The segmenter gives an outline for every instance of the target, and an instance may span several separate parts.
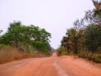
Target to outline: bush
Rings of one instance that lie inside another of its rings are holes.
[[[58,49],[58,53],[59,57],[61,55],[68,55],[69,53],[70,52],[65,49],[67,48],[62,47]]]
[[[92,59],[94,62],[101,63],[101,54],[94,54],[92,57]]]
[[[20,51],[16,48],[12,47],[5,45],[7,46],[2,45],[0,45],[4,47],[1,48],[0,46],[0,63],[3,63],[15,60],[26,58],[30,56],[31,55],[29,55],[26,53],[22,51]]]
[[[96,53],[93,53],[89,51],[80,51],[78,54],[79,57],[85,58],[92,61],[99,63],[101,63],[101,54],[99,53],[100,54]]]
[[[43,28],[41,28],[37,26],[32,25],[28,26],[24,25],[20,22],[14,22],[12,23],[11,23],[6,33],[5,33],[1,36],[0,37],[0,44],[3,44],[12,46],[18,48],[23,51],[25,51],[29,53],[33,51],[33,49],[35,49],[39,50],[44,54],[48,53],[49,52],[50,52],[51,47],[49,43],[51,36],[52,35]]]

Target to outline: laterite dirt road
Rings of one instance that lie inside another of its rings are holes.
[[[101,76],[101,67],[97,67],[90,63],[89,63],[86,61],[82,59],[76,58],[70,56],[58,57],[54,55],[52,57],[40,58],[34,58],[26,59],[18,61],[11,62],[6,64],[0,64],[0,76]]]

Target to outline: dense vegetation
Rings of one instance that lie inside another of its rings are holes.
[[[66,35],[67,36],[63,37],[61,44],[61,47],[58,49],[59,51],[60,56],[62,54],[74,54],[79,56],[82,57],[98,62],[101,62],[101,6],[100,8],[101,4],[99,2],[95,1],[93,1],[94,5],[95,5],[96,9],[92,10],[93,11],[90,10],[86,12],[85,17],[80,20],[75,21],[74,23],[74,27],[68,30],[67,29]]]
[[[1,48],[0,52],[1,52],[3,48],[3,51],[6,53],[2,53],[5,55],[7,53],[5,52],[10,53],[10,51],[6,52],[8,51],[4,51],[6,47],[9,48],[7,47],[15,48],[19,51],[21,52],[19,53],[23,52],[27,54],[29,54],[33,55],[37,53],[40,53],[45,55],[49,55],[50,53],[51,47],[49,43],[49,39],[51,36],[50,32],[49,34],[45,29],[42,29],[37,26],[32,25],[28,26],[26,26],[22,24],[20,23],[22,22],[14,22],[12,23],[11,23],[7,31],[7,32],[2,35],[0,35],[0,50]]]

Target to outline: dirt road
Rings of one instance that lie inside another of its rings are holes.
[[[89,63],[88,62],[78,58],[74,58],[69,56],[60,57],[52,56],[53,57],[41,58],[33,58],[17,61],[12,62],[5,64],[1,64],[0,67],[0,76],[101,76],[101,68],[95,66]]]

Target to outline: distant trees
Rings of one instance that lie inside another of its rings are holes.
[[[61,51],[65,52],[63,51],[71,52],[75,54],[78,54],[79,52],[83,52],[87,51],[92,52],[92,53],[101,51],[101,3],[97,3],[95,4],[94,4],[96,8],[97,9],[95,9],[91,11],[92,10],[87,11],[84,17],[85,18],[83,18],[80,20],[76,20],[74,23],[74,27],[70,29],[67,30],[66,34],[63,38],[61,42],[61,47],[58,49],[63,48],[66,50],[60,50],[59,53],[60,51],[63,52]],[[98,1],[93,1],[96,2]],[[88,55],[87,52],[86,54]]]
[[[15,22],[11,23],[9,28],[8,29],[8,30],[5,34],[1,36],[0,40],[0,44],[2,44],[14,46],[23,50],[25,50],[26,47],[27,49],[31,47],[38,50],[42,51],[46,50],[44,51],[48,51],[52,48],[51,47],[49,43],[49,39],[51,36],[52,35],[45,30],[46,29],[42,29],[37,26],[32,25],[28,26],[26,26],[22,24],[20,23],[22,22]]]
[[[84,41],[83,36],[83,30],[81,30],[77,31],[77,30],[73,28],[68,30],[67,31],[66,35],[63,39],[62,42],[61,42],[63,47],[68,49],[66,50],[69,51],[76,53],[79,51],[77,50],[83,49],[83,44],[84,46],[83,39]]]
[[[1,32],[2,34],[3,30],[0,30],[0,38],[1,36]]]
[[[1,34],[2,30],[0,30],[0,32]]]

